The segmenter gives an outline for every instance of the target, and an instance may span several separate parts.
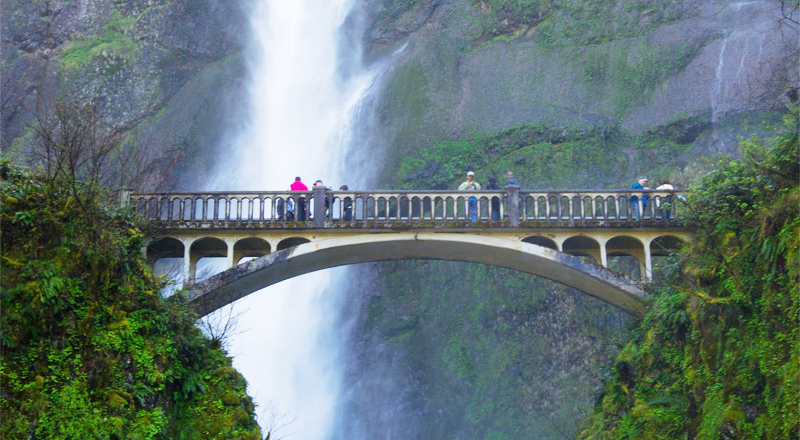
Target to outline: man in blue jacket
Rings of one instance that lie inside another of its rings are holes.
[[[630,198],[631,209],[634,214],[635,221],[639,221],[640,215],[638,204],[638,198],[636,195],[632,195]],[[631,189],[635,190],[640,189],[651,189],[646,186],[648,179],[642,175],[638,180],[638,181],[632,184]],[[642,210],[646,207],[648,198],[645,194],[642,197]]]

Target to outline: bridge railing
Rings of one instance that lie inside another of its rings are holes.
[[[503,190],[461,191],[332,191],[322,188],[310,191],[171,193],[140,194],[123,193],[123,203],[129,203],[140,213],[150,220],[167,223],[208,223],[212,224],[313,222],[313,227],[323,227],[350,222],[440,222],[477,221],[515,226],[524,223],[538,222],[542,223],[630,221],[642,220],[667,222],[681,217],[681,194],[675,191],[639,190],[522,190],[516,187],[507,187]]]

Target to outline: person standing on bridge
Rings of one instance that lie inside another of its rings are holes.
[[[515,186],[520,186],[519,182],[514,178],[514,175],[512,171],[508,171],[506,175],[506,186],[512,185]]]
[[[639,221],[640,217],[640,213],[638,203],[638,197],[635,195],[631,195],[630,200],[631,209],[633,210],[635,220]],[[632,183],[631,189],[635,190],[640,189],[650,189],[649,187],[645,186],[649,180],[646,177],[642,176],[633,185]],[[646,195],[642,195],[642,209],[645,209],[647,205],[647,199],[648,199]]]
[[[474,172],[470,170],[467,174],[467,180],[461,184],[458,188],[460,190],[481,190],[481,185],[474,181]],[[473,222],[477,221],[477,201],[476,197],[469,197],[469,212],[470,220]]]
[[[352,220],[352,200],[350,197],[346,197],[342,200],[343,210],[343,214],[342,219],[348,222]],[[348,191],[349,189],[347,185],[343,185],[338,189],[341,191]]]
[[[496,196],[492,196],[490,204],[491,206],[491,215],[492,221],[500,221],[500,197]],[[494,175],[490,175],[488,178],[488,182],[485,189],[490,190],[501,190]]]
[[[664,197],[660,197],[656,196],[656,205],[659,209],[661,213],[661,218],[666,220],[670,220],[671,215],[671,211],[673,200],[673,198],[671,194]],[[674,187],[669,179],[664,179],[661,183],[655,190],[668,191],[674,191]]]
[[[306,201],[305,197],[299,197],[298,202],[296,208],[296,217],[297,221],[305,221],[306,215],[306,207],[305,205]],[[308,191],[308,187],[301,181],[301,177],[297,176],[295,180],[290,186],[290,191]]]

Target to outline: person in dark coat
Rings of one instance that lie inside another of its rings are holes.
[[[343,210],[344,210],[342,219],[348,222],[352,220],[352,199],[349,197],[345,197],[342,201],[343,206]],[[341,191],[348,191],[349,189],[347,185],[343,185],[338,189]]]
[[[513,172],[509,171],[508,171],[506,175],[506,186],[511,185],[520,186],[519,182],[514,178]]]
[[[492,221],[500,221],[500,196],[491,196],[491,215]],[[490,190],[501,190],[494,175],[490,175],[488,178],[488,182],[485,189]]]

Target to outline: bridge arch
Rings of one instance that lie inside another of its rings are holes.
[[[258,237],[249,237],[240,239],[234,243],[233,250],[233,259],[234,265],[244,258],[258,258],[271,253],[271,246],[265,239]]]
[[[643,315],[645,306],[645,294],[641,284],[618,275],[607,269],[584,261],[579,258],[538,245],[502,238],[465,234],[409,233],[367,234],[325,239],[281,250],[237,266],[192,286],[189,291],[189,299],[201,315],[210,313],[251,293],[293,277],[323,269],[351,264],[404,259],[431,259],[472,262],[504,267],[544,277],[577,289],[637,316]]]
[[[222,239],[214,237],[204,237],[193,241],[189,247],[189,265],[187,278],[191,284],[198,276],[197,271],[197,265],[199,261],[205,258],[223,258],[227,257],[228,251],[228,244]],[[199,275],[206,278],[210,273],[206,273]]]
[[[146,250],[146,256],[148,263],[151,267],[159,260],[165,258],[184,258],[185,248],[182,241],[172,237],[163,237],[148,243]]]
[[[277,244],[276,250],[279,251],[310,242],[307,238],[299,237],[291,237],[282,240]]]
[[[667,256],[680,249],[683,244],[683,240],[677,236],[673,235],[661,235],[650,241],[650,251],[652,256]]]
[[[544,247],[555,250],[559,250],[557,244],[553,239],[547,237],[541,236],[530,236],[523,239],[522,241],[528,243]]]
[[[562,251],[570,255],[582,257],[588,257],[592,259],[594,263],[599,263],[601,260],[601,250],[600,243],[595,239],[587,236],[577,235],[566,239],[562,244]]]

